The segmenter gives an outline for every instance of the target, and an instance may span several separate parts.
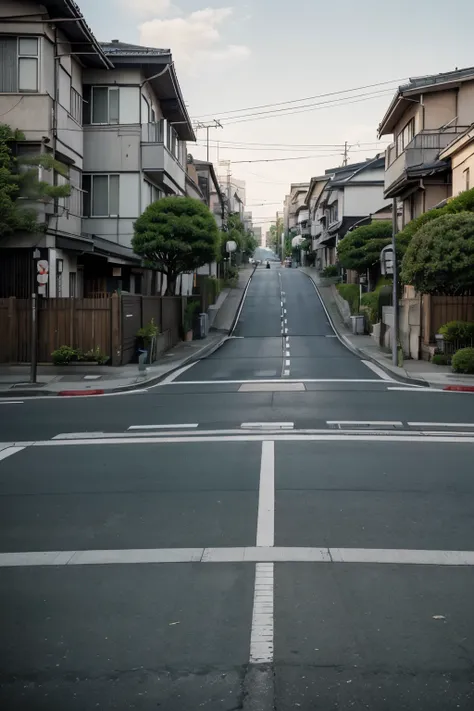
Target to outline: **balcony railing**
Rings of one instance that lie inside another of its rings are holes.
[[[446,148],[457,136],[465,132],[468,127],[464,126],[453,126],[445,129],[427,130],[417,134],[407,146],[404,152],[399,155],[394,161],[392,159],[395,153],[395,143],[388,146],[386,151],[387,165],[385,172],[385,191],[388,191],[392,185],[401,179],[411,169],[419,167],[427,166],[439,160],[440,152]]]

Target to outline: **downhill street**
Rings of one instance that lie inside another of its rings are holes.
[[[209,358],[175,372],[156,386],[128,395],[0,401],[0,598],[4,619],[0,661],[0,703],[2,710],[80,711],[94,708],[181,711],[361,710],[430,711],[472,710],[474,703],[474,477],[474,395],[430,390],[395,381],[381,369],[351,353],[335,335],[311,280],[297,269],[256,269],[231,338]]]

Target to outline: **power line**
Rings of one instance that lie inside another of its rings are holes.
[[[314,111],[326,108],[333,108],[368,100],[381,97],[392,93],[385,91],[375,93],[368,95],[361,95],[357,98],[353,100],[332,100],[328,102],[323,102],[296,108],[292,110],[287,109],[278,109],[273,112],[262,112],[255,114],[251,114],[239,116],[227,121],[226,125],[233,125],[239,123],[264,119],[265,118],[277,118],[283,116],[293,115],[310,111]],[[222,121],[227,120],[223,117]]]
[[[406,80],[406,77],[402,78],[396,79],[376,83],[333,92],[324,93],[308,97],[304,97],[300,99],[295,99],[286,101],[254,106],[231,110],[222,113],[214,112],[214,114],[219,116],[224,113],[228,114],[239,113],[243,111],[253,111],[254,109],[267,108],[273,106],[282,106],[286,104],[292,104],[304,101],[309,101],[317,98],[321,98],[359,91],[369,88],[402,82]],[[205,118],[210,116],[213,114],[209,114],[205,115],[199,116],[195,118]]]
[[[322,148],[326,147],[335,148],[344,148],[344,143],[309,144],[276,143],[253,142],[224,140],[224,141],[215,143],[215,145],[219,144],[220,147],[224,143],[237,146],[264,146],[271,147],[269,146],[286,147],[297,148],[299,147],[307,149],[312,148]],[[381,141],[376,140],[368,142],[357,142],[358,146],[371,145],[378,145]]]
[[[230,150],[268,152],[293,152],[299,148],[264,148],[227,145],[227,143],[219,143],[218,145],[219,149]],[[325,150],[333,152],[335,149],[340,148],[342,152],[344,149],[344,144],[325,148],[318,148],[319,151]],[[375,144],[374,142],[373,147],[362,149],[359,151],[369,151],[378,149],[385,149],[386,144],[380,145]],[[312,146],[307,146],[298,150],[304,151],[311,150]],[[205,147],[207,144],[197,142],[196,146]],[[362,145],[357,143],[353,145]]]

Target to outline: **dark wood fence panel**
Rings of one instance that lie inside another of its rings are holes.
[[[122,295],[122,365],[125,365],[133,361],[136,355],[136,336],[137,332],[142,326],[142,297],[139,295]]]
[[[440,327],[446,323],[457,320],[474,322],[474,296],[437,296],[423,295],[422,326],[422,336],[423,342],[427,345],[435,341],[435,335]]]
[[[162,325],[161,330],[164,331],[169,330],[171,335],[171,344],[174,345],[178,343],[181,339],[182,333],[182,317],[183,301],[182,297],[162,297]]]

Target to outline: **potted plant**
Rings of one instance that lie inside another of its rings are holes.
[[[187,341],[193,341],[193,328],[195,315],[200,305],[198,301],[188,301],[184,310],[183,320],[184,340]]]
[[[147,351],[147,357],[144,361],[148,360],[149,363],[153,363],[154,347],[156,339],[159,333],[159,329],[152,318],[149,323],[137,331],[138,346],[138,350]]]

